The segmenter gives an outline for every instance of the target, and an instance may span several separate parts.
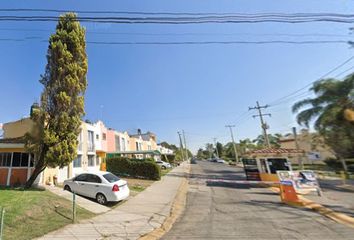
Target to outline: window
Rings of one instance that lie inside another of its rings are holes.
[[[100,135],[96,134],[96,140],[99,140],[99,136]]]
[[[88,178],[88,174],[82,174],[78,175],[75,179],[75,181],[78,181],[87,182]]]
[[[73,162],[73,167],[76,168],[83,166],[82,165],[82,157],[83,156],[79,155],[77,157]]]
[[[120,151],[120,140],[119,136],[115,136],[115,147],[116,151]]]
[[[88,131],[88,151],[94,151],[94,132],[92,131]],[[98,135],[96,135],[97,140],[98,139]]]
[[[276,171],[281,170],[289,171],[290,170],[288,166],[287,165],[287,161],[286,159],[278,158],[269,158],[268,160],[267,158],[268,165],[271,172],[271,174],[276,174]]]
[[[28,153],[14,152],[13,155],[13,159],[12,166],[15,167],[28,167],[29,161],[29,155]]]
[[[136,150],[139,151],[139,144],[140,143],[136,142]]]
[[[89,174],[87,174],[87,182],[97,183],[101,183],[102,181],[97,175]]]
[[[106,140],[106,133],[103,133],[102,136],[102,140]]]
[[[5,153],[0,153],[0,167],[9,167],[11,163],[11,153],[9,153],[3,152]]]
[[[21,156],[21,162],[20,166],[23,167],[28,167],[29,161],[29,154],[27,153],[22,153]]]
[[[88,166],[95,166],[94,155],[89,155],[88,158]]]
[[[100,162],[99,156],[96,156],[96,164],[97,166],[101,163]]]
[[[122,149],[120,150],[125,151],[126,151],[126,147],[125,140],[124,138],[121,139],[122,145]]]
[[[19,167],[21,163],[21,153],[17,152],[15,152],[13,153],[13,157],[12,166],[15,167]]]
[[[30,167],[34,167],[35,157],[34,159],[34,154],[30,154],[31,157],[30,162]]]
[[[116,182],[120,180],[118,177],[111,173],[108,173],[102,176],[110,183]]]

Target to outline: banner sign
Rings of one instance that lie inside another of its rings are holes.
[[[312,170],[303,170],[299,171],[277,171],[277,174],[281,183],[284,182],[292,182],[293,185],[297,193],[305,194],[309,192],[315,191],[316,192],[320,195],[320,187],[315,174]]]

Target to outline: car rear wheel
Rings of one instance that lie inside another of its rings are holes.
[[[160,166],[162,167],[160,168],[165,170],[166,168],[166,166]]]
[[[64,188],[65,191],[67,191],[71,192],[72,191],[70,187],[71,186],[65,185]]]
[[[104,205],[107,203],[107,199],[106,198],[103,194],[99,193],[96,195],[96,200],[99,204]]]

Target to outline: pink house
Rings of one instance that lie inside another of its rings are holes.
[[[115,130],[110,128],[108,129],[107,130],[107,152],[114,152],[116,151],[115,134]]]

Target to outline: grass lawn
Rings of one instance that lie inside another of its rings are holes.
[[[5,215],[4,236],[4,240],[10,240],[14,239],[18,240],[25,239],[30,239],[41,236],[47,233],[62,227],[72,222],[71,218],[72,214],[72,206],[71,202],[56,195],[48,191],[33,189],[29,190],[0,188],[0,207],[4,207],[6,211]],[[93,217],[95,214],[79,207],[77,207],[77,220],[87,219]]]
[[[128,178],[123,179],[126,180],[128,183],[129,188],[131,192],[131,196],[134,196],[143,191],[153,183],[156,181],[143,179]]]

